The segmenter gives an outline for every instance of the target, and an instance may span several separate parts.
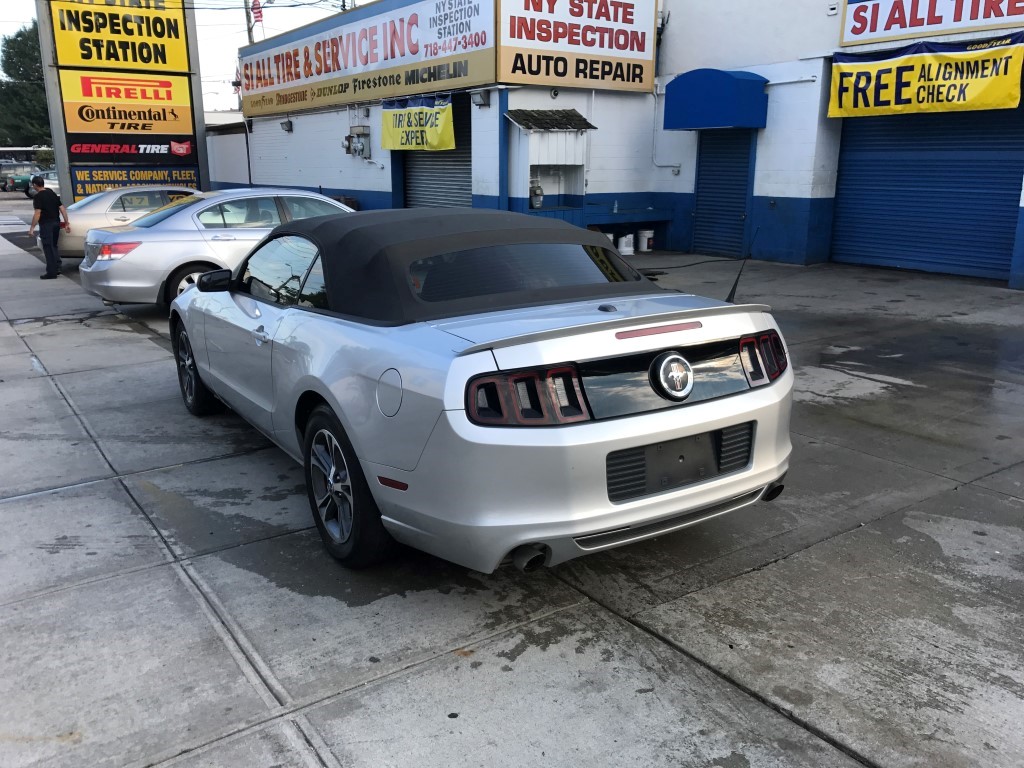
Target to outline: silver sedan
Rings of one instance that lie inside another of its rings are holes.
[[[196,189],[171,186],[141,186],[113,189],[91,195],[67,206],[71,227],[71,232],[61,232],[58,242],[58,251],[61,258],[83,258],[87,232],[93,228],[120,226],[131,223],[145,214],[174,200],[196,194]]]
[[[312,217],[349,212],[351,208],[317,193],[283,189],[252,188],[202,193],[179,199],[136,220],[133,225],[90,230],[86,238],[85,257],[79,269],[83,287],[111,303],[170,303],[175,297],[194,284],[199,275],[210,270],[235,267],[255,245],[280,223]]]
[[[661,289],[624,262],[604,236],[557,221],[510,213],[419,209],[369,212],[299,221],[280,226],[233,270],[209,272],[172,303],[170,323],[182,398],[192,414],[203,415],[226,403],[304,466],[310,508],[327,551],[348,567],[380,561],[395,540],[486,573],[508,560],[525,571],[679,530],[781,494],[791,452],[789,430],[793,377],[786,346],[767,306],[741,306]]]

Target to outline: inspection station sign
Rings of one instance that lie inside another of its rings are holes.
[[[308,109],[461,88],[495,82],[494,4],[492,0],[427,0],[373,15],[366,6],[335,17],[330,24],[317,25],[318,32],[268,49],[250,46],[241,50],[241,87],[243,110],[247,116],[281,114]]]
[[[990,30],[1024,27],[1024,0],[846,0],[841,45],[848,46],[894,40]]]
[[[189,72],[189,64],[183,0],[50,0],[50,5],[58,66],[77,66],[143,70],[154,67],[164,71]]]
[[[999,38],[971,43],[918,43],[899,50],[860,55],[834,54],[829,117],[853,117],[932,112],[969,111],[1016,108],[1020,104],[1022,67],[1024,63],[1024,32]]]
[[[656,0],[499,0],[500,44],[498,58],[498,74],[500,82],[630,91],[652,91],[654,86],[654,65],[656,41]]]

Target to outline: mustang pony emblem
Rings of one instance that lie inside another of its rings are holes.
[[[672,400],[684,400],[691,393],[694,383],[692,367],[682,356],[674,352],[669,352],[661,355],[653,363],[650,369],[650,379],[653,387],[662,396]]]

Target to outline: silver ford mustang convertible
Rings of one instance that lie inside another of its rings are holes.
[[[789,429],[793,376],[784,342],[767,306],[739,306],[662,289],[625,263],[603,235],[549,219],[500,212],[419,209],[363,212],[296,221],[278,227],[235,269],[209,272],[172,303],[170,324],[183,400],[193,414],[204,415],[224,402],[304,466],[309,502],[326,549],[343,564],[357,568],[380,560],[396,540],[476,570],[490,573],[508,558],[524,571],[668,533],[779,495],[791,452]]]

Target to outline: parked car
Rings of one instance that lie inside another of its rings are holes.
[[[86,235],[90,229],[125,225],[133,222],[142,216],[173,201],[196,194],[197,190],[188,187],[170,186],[140,186],[113,189],[93,194],[67,206],[71,223],[71,233],[63,232],[58,241],[58,251],[61,258],[84,258]]]
[[[236,266],[252,248],[276,226],[284,222],[316,216],[351,212],[350,208],[317,193],[282,189],[255,188],[203,193],[174,201],[138,219],[130,226],[94,229],[88,232],[80,273],[83,287],[109,302],[126,303],[168,303],[188,287],[205,271]],[[72,216],[72,229],[77,224]]]
[[[371,212],[283,223],[233,270],[210,271],[171,305],[170,326],[182,398],[193,415],[204,415],[224,402],[304,466],[309,505],[326,549],[346,566],[361,567],[380,560],[394,539],[481,572],[491,572],[509,557],[523,571],[665,534],[779,495],[791,453],[789,430],[793,377],[785,344],[767,306],[742,306],[661,289],[624,262],[604,235],[554,220],[502,212],[415,209]]]
[[[21,162],[6,162],[0,164],[0,190],[5,191],[24,191],[29,189],[31,178],[42,171],[39,167],[31,163]]]
[[[42,171],[36,175],[42,178],[44,183],[44,188],[50,189],[60,196],[60,185],[58,175],[56,171]],[[35,196],[37,190],[30,183],[25,190],[25,194],[31,198]]]

